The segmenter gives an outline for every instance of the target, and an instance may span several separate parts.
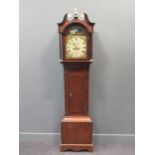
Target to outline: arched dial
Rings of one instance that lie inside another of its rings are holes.
[[[66,49],[65,58],[70,59],[83,59],[87,58],[87,36],[83,35],[69,35],[67,36],[66,37]]]

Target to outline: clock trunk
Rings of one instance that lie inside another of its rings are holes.
[[[89,65],[87,64],[67,64],[65,65],[64,66],[65,88],[65,99],[66,115],[88,115],[88,83]]]

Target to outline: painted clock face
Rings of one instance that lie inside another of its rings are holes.
[[[68,59],[83,59],[87,58],[87,36],[83,35],[68,35],[66,38],[66,48],[65,52],[66,50],[65,57]]]

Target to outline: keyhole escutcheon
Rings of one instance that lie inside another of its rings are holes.
[[[69,93],[69,96],[72,97],[72,93]]]

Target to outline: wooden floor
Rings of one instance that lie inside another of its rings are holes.
[[[53,145],[49,143],[35,143],[21,142],[20,145],[20,151],[19,149],[20,154],[18,155],[134,155],[135,153],[134,145],[132,144],[111,144],[99,145],[94,147],[94,151],[93,153],[85,152],[60,152],[59,150],[59,146],[57,145]]]

